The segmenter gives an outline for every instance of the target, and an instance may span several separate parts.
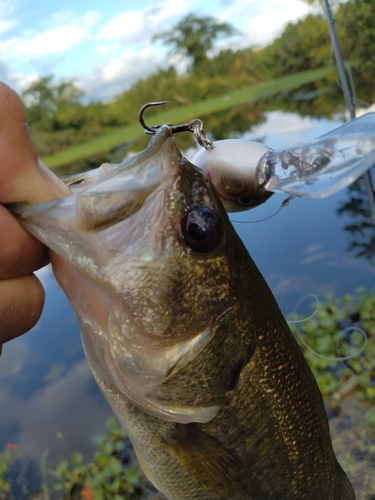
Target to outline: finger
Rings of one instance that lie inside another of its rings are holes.
[[[23,228],[19,222],[14,218],[4,206],[0,205],[0,233],[1,237],[0,252],[0,279],[5,279],[20,276],[31,273],[45,266],[49,261],[48,251],[47,248]]]
[[[48,172],[45,167],[40,164],[38,157],[29,135],[24,108],[19,96],[5,84],[0,83],[0,183],[1,187],[0,200],[2,204],[18,202],[38,203],[69,194],[69,190],[52,172]]]
[[[42,285],[35,275],[29,274],[29,275],[16,278],[9,280],[0,280],[0,345],[28,331],[36,324],[39,319],[43,309],[44,299],[44,290]]]

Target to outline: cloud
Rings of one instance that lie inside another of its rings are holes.
[[[0,42],[0,51],[4,58],[11,60],[17,59],[23,61],[31,58],[34,60],[51,54],[62,53],[75,46],[82,41],[91,37],[91,32],[99,17],[97,13],[90,11],[79,17],[70,12],[69,16],[66,12],[61,15],[57,12],[50,20],[50,28],[44,31],[28,30],[23,32],[20,36],[12,37]]]
[[[254,0],[224,1],[214,0],[204,3],[197,0],[147,0],[145,7],[126,11],[129,6],[118,6],[118,15],[108,16],[105,5],[96,7],[99,12],[93,10],[79,15],[74,5],[67,10],[61,10],[45,16],[41,8],[37,23],[27,24],[33,28],[22,30],[22,21],[25,21],[20,0],[1,0],[0,28],[5,34],[0,40],[0,51],[3,61],[8,64],[7,82],[20,90],[28,85],[36,75],[53,74],[60,78],[75,79],[78,74],[81,85],[90,98],[107,99],[129,87],[135,80],[145,77],[157,68],[171,64],[171,60],[166,56],[167,48],[162,46],[162,42],[153,40],[154,36],[172,28],[187,14],[192,12],[199,16],[213,16],[221,21],[231,23],[242,31],[242,35],[219,41],[218,49],[229,47],[234,49],[262,43],[273,35],[275,30],[279,33],[290,18],[295,19],[307,12],[308,7],[298,0],[283,2],[279,0],[267,0],[261,3]],[[178,71],[181,60],[177,64]]]
[[[280,33],[288,22],[294,21],[306,15],[309,11],[309,7],[299,0],[288,0],[288,2],[280,2],[280,0],[269,0],[266,2],[260,2],[257,0],[243,0],[239,2],[233,2],[231,7],[224,8],[223,12],[219,16],[221,21],[225,21],[232,18],[238,22],[237,26],[244,35],[241,41],[241,45],[245,46],[252,45],[263,45],[270,42],[276,36]]]
[[[10,15],[20,7],[20,1],[18,0],[0,0],[0,21]]]
[[[12,20],[8,20],[2,21],[0,19],[0,35],[13,28],[17,24],[16,21]]]
[[[80,77],[77,81],[80,87],[84,89],[92,97],[99,99],[109,99],[115,95],[122,92],[141,77],[145,77],[167,62],[163,56],[153,51],[151,47],[147,47],[140,51],[130,49],[125,51],[119,56],[109,58],[99,65],[90,73]]]
[[[2,395],[3,400],[5,399],[7,406],[6,416],[3,422],[4,427],[10,422],[19,428],[20,432],[16,439],[24,453],[37,459],[43,449],[49,449],[53,455],[69,450],[77,450],[86,448],[92,436],[98,434],[103,428],[103,423],[111,413],[109,406],[104,402],[104,398],[100,393],[94,381],[86,360],[81,360],[74,365],[69,372],[55,381],[47,385],[27,400],[12,395]],[[56,433],[62,434],[65,438],[62,442],[56,440]]]
[[[21,337],[16,339],[11,342],[6,343],[4,347],[4,354],[1,359],[0,370],[0,376],[4,379],[7,377],[11,377],[21,372],[24,367],[24,365],[30,358],[32,354],[30,347],[23,337]]]
[[[101,41],[117,41],[123,44],[149,44],[152,40],[153,36],[170,27],[183,17],[184,12],[188,10],[188,6],[186,0],[180,0],[178,3],[173,0],[167,0],[163,2],[153,2],[150,6],[143,9],[124,12],[112,19],[100,29],[96,36],[96,40]]]
[[[142,41],[144,39],[145,35],[143,31],[144,26],[145,14],[143,11],[133,11],[122,13],[118,16],[107,23],[99,32],[96,37],[97,40],[113,40],[120,39],[124,42],[130,42],[134,43],[138,41]]]

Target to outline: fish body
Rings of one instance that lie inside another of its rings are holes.
[[[68,197],[37,205],[19,205],[12,208],[26,228],[50,248],[55,275],[75,309],[81,328],[86,355],[97,382],[129,435],[146,475],[169,500],[287,500],[351,500],[355,498],[352,487],[334,455],[324,405],[315,380],[268,287],[230,223],[218,196],[208,179],[182,156],[176,147],[170,129],[165,125],[158,133],[147,149],[129,160],[83,183],[71,183],[72,194]]]

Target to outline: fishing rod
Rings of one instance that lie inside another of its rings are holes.
[[[330,5],[329,0],[324,0],[325,9],[329,28],[332,45],[339,74],[346,105],[351,120],[356,119],[355,105],[352,93],[350,89],[347,77],[345,70],[344,63],[335,27],[335,22]],[[370,205],[371,218],[375,227],[375,205],[374,192],[370,175],[368,169],[363,175],[363,176]]]

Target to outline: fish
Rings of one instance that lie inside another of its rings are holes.
[[[14,204],[10,208],[24,227],[51,249],[51,260],[56,278],[72,304],[82,331],[83,346],[94,377],[130,438],[146,477],[170,500],[354,500],[355,496],[352,486],[334,454],[324,404],[315,379],[268,286],[230,222],[217,192],[205,174],[181,155],[175,143],[171,128],[166,125],[160,127],[145,150],[117,165],[106,164],[89,174],[81,174],[64,179],[72,194],[39,204]]]

